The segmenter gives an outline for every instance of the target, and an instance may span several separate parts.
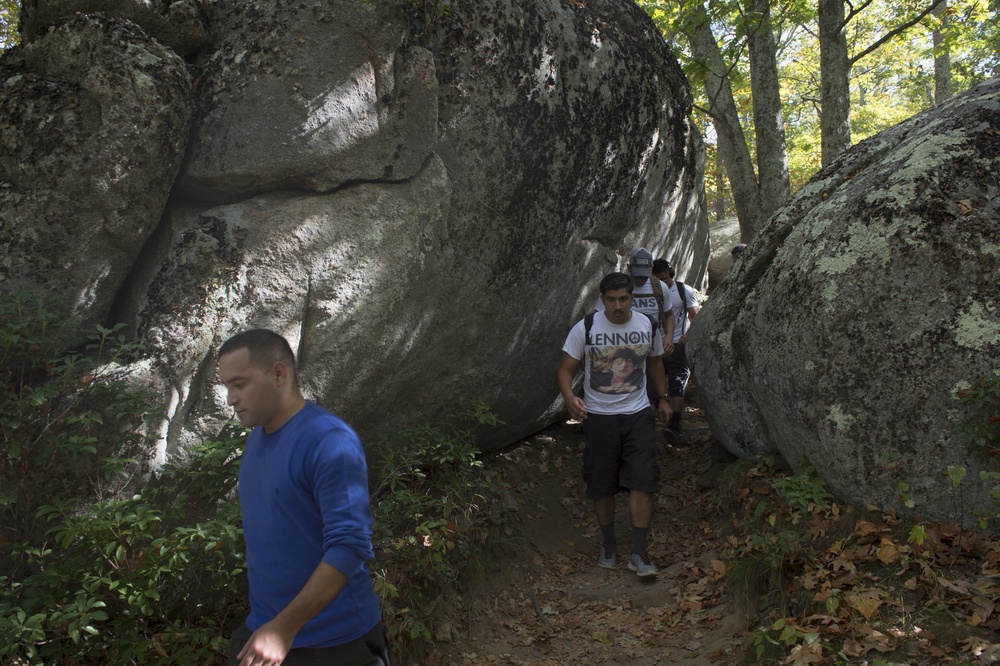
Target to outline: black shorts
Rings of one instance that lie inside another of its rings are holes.
[[[670,396],[679,397],[684,397],[687,383],[689,379],[690,373],[686,357],[685,346],[682,344],[675,344],[673,352],[669,355],[664,357],[664,365],[668,383],[668,392]]]
[[[651,407],[634,414],[614,415],[588,414],[583,423],[585,445],[582,475],[587,486],[585,495],[592,500],[612,496],[623,489],[652,493],[659,492],[659,471],[656,456],[656,441],[655,420]]]

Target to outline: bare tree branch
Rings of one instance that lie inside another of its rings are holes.
[[[933,0],[930,6],[910,20],[901,24],[892,30],[886,33],[879,39],[860,52],[849,59],[849,63],[853,66],[860,59],[876,50],[887,42],[901,34],[918,23],[940,5],[945,0]]]

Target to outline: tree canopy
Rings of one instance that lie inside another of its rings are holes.
[[[18,0],[0,0],[0,49],[5,49],[17,43],[17,31],[19,11],[19,4]]]
[[[707,164],[724,163],[727,178],[707,177],[709,203],[719,216],[733,214],[732,198],[745,240],[752,235],[760,221],[774,211],[775,198],[787,197],[775,186],[784,166],[793,192],[842,150],[1000,72],[1000,0],[816,0],[725,0],[709,3],[698,0],[637,0],[672,44],[696,95],[696,120],[705,132],[709,152]],[[741,136],[747,148],[727,145],[727,138]],[[760,96],[779,99],[778,107],[760,101]],[[756,199],[756,209],[745,204]]]

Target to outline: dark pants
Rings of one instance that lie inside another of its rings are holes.
[[[684,397],[687,383],[689,379],[690,373],[686,357],[685,346],[682,344],[675,344],[673,352],[668,356],[664,357],[665,372],[668,380],[668,392],[670,396],[679,397]]]
[[[612,496],[624,488],[653,494],[659,491],[659,472],[656,456],[656,442],[655,419],[650,407],[634,414],[618,415],[589,414],[583,422],[585,444],[582,475],[587,487],[586,496],[590,499],[599,499]]]
[[[282,666],[390,666],[389,650],[386,640],[384,626],[380,621],[368,634],[351,642],[336,646],[321,648],[293,648],[282,663]],[[229,662],[229,666],[238,666],[239,661],[236,657],[253,633],[245,624],[232,633]]]

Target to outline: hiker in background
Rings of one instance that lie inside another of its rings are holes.
[[[653,261],[651,253],[644,248],[636,248],[632,252],[626,269],[632,279],[634,292],[633,293],[632,309],[652,317],[657,321],[660,333],[663,338],[664,354],[670,354],[672,347],[673,333],[675,326],[672,309],[669,300],[667,285],[651,276]],[[647,396],[654,410],[658,404],[659,398],[647,364],[646,377]],[[605,309],[602,300],[599,296],[596,306],[597,312]]]
[[[357,435],[345,422],[302,396],[292,350],[284,337],[266,329],[253,329],[231,337],[219,349],[218,369],[229,403],[242,425],[254,428],[247,440],[239,472],[239,494],[246,545],[250,611],[245,623],[232,634],[229,666],[305,666],[322,663],[349,666],[389,666],[389,654],[368,562],[373,558],[371,539],[372,521],[365,454]]]
[[[708,280],[707,295],[712,295],[719,284],[730,270],[738,258],[743,254],[748,245],[742,243],[735,246],[731,249],[731,258],[728,259],[723,256],[714,257],[710,260],[708,268]]]
[[[673,349],[664,356],[664,363],[667,377],[669,398],[673,413],[667,425],[668,429],[678,435],[682,432],[682,420],[685,392],[690,373],[686,357],[685,346],[690,327],[700,309],[699,303],[693,289],[674,279],[675,271],[665,259],[658,259],[653,264],[652,273],[654,277],[668,285],[670,301],[675,325],[673,333]]]
[[[558,386],[571,417],[582,421],[585,444],[582,475],[586,485],[586,494],[593,502],[602,537],[598,566],[615,569],[618,565],[615,526],[615,494],[627,488],[631,531],[631,551],[627,566],[640,577],[654,576],[659,572],[647,553],[647,541],[653,510],[653,496],[659,489],[659,471],[656,456],[656,421],[644,385],[649,379],[644,371],[634,373],[639,385],[619,381],[620,390],[608,391],[615,373],[615,363],[625,363],[619,370],[623,374],[629,364],[645,365],[650,368],[656,393],[662,397],[657,410],[664,420],[669,420],[671,414],[662,362],[663,346],[656,319],[635,311],[633,304],[633,283],[629,276],[622,273],[610,273],[600,282],[603,310],[588,315],[574,326],[566,338],[557,375]],[[582,361],[584,365],[584,387],[582,399],[574,394],[572,384],[573,372]]]

